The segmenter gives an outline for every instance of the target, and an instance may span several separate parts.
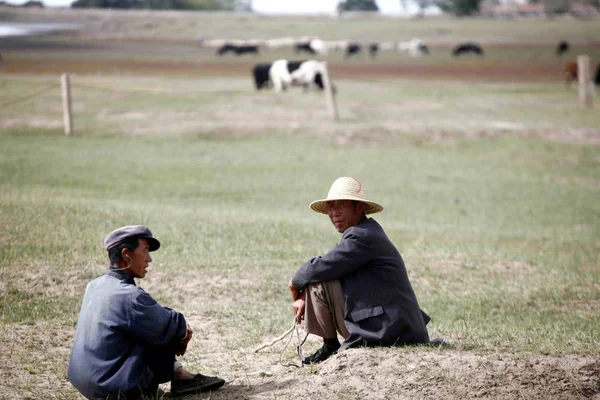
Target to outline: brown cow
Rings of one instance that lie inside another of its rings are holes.
[[[578,66],[576,62],[569,62],[565,64],[564,71],[565,87],[569,88],[570,87],[572,86],[573,81],[578,79]]]
[[[564,72],[565,84],[566,87],[571,87],[573,82],[578,79],[578,66],[576,62],[570,62],[565,64]],[[598,63],[594,77],[590,76],[590,80],[596,85],[600,86],[600,63]]]

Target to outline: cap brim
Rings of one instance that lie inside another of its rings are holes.
[[[360,200],[349,198],[341,198],[339,199],[323,199],[315,201],[310,204],[310,208],[314,211],[323,214],[328,214],[326,203],[329,201],[340,200],[344,200],[359,201],[366,205],[364,210],[365,214],[372,214],[380,212],[383,210],[383,206],[375,202],[367,200]]]
[[[145,239],[148,243],[149,247],[149,251],[152,252],[158,250],[160,247],[160,242],[156,239],[152,237],[139,237]]]

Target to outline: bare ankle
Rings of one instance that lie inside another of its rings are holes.
[[[190,379],[194,378],[195,375],[188,371],[184,368],[180,367],[174,370],[173,379],[181,380]]]

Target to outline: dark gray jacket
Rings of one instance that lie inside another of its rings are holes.
[[[133,277],[112,266],[105,274],[88,283],[83,300],[78,320],[76,333],[68,368],[68,380],[88,399],[105,399],[110,396],[117,397],[118,393],[140,388],[151,388],[155,377],[149,366],[149,358],[155,353],[157,348],[184,337],[187,325],[183,315],[169,308],[161,306],[147,293],[135,284]],[[175,359],[173,353],[172,364]]]
[[[429,338],[426,326],[430,319],[420,308],[406,271],[402,258],[381,227],[374,219],[365,217],[356,225],[349,228],[343,233],[341,241],[325,255],[313,258],[301,266],[291,281],[296,287],[302,290],[310,283],[339,279],[343,289],[345,301],[345,323],[350,335],[343,346],[348,347],[365,345],[372,346],[381,346],[427,343]]]

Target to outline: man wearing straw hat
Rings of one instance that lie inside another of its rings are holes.
[[[386,346],[428,343],[429,338],[426,326],[430,319],[420,308],[406,271],[402,258],[381,227],[375,220],[365,216],[384,210],[381,205],[365,198],[363,187],[358,180],[348,177],[340,177],[332,184],[326,199],[311,202],[310,208],[319,213],[328,215],[336,230],[342,234],[341,240],[334,248],[324,255],[312,258],[299,267],[289,285],[293,301],[293,311],[299,324],[304,318],[306,331],[324,338],[323,346],[313,354],[303,359],[303,364],[317,363],[325,360],[340,349],[363,346]],[[345,339],[341,345],[338,339],[338,333]]]

